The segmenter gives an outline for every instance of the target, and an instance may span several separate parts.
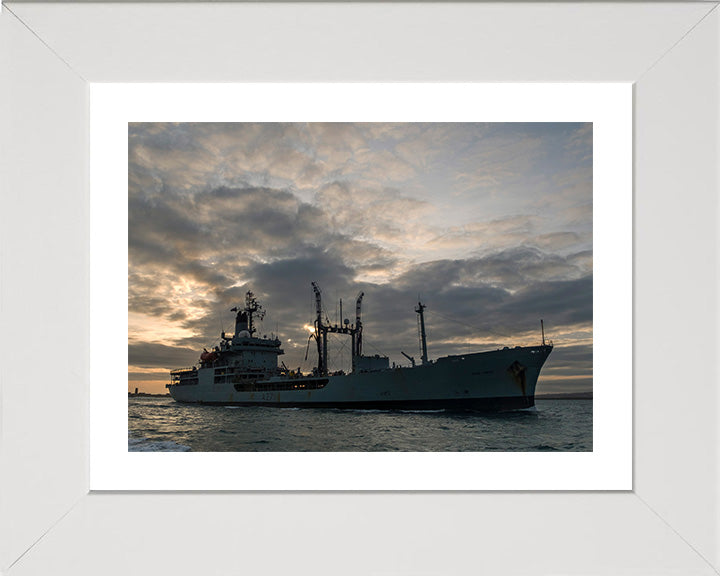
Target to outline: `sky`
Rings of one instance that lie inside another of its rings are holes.
[[[540,319],[555,347],[541,374],[536,393],[592,391],[592,123],[129,123],[128,389],[163,394],[171,369],[195,365],[203,348],[217,345],[222,331],[233,332],[235,307],[243,303],[246,291],[252,290],[267,312],[259,328],[260,335],[277,334],[283,343],[281,360],[289,367],[309,370],[318,362],[314,342],[307,346],[315,309],[312,280],[322,289],[324,311],[332,323],[339,322],[339,300],[343,302],[343,316],[354,322],[355,297],[363,290],[364,354],[386,354],[392,363],[409,364],[401,352],[420,358],[416,306],[419,299],[427,306],[425,314],[429,358],[541,342]],[[329,369],[350,369],[350,337],[329,335]]]

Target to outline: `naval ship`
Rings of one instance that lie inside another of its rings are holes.
[[[218,405],[334,408],[430,410],[442,409],[496,412],[532,408],[534,404],[535,389],[540,370],[553,348],[552,342],[546,343],[543,329],[541,346],[507,347],[498,350],[447,356],[432,360],[428,359],[424,314],[426,306],[419,302],[415,310],[418,316],[422,355],[418,364],[410,355],[400,352],[411,362],[410,366],[391,366],[387,355],[363,355],[363,327],[361,316],[362,291],[357,297],[355,324],[346,319],[339,325],[323,320],[321,290],[313,281],[316,309],[314,329],[308,340],[316,342],[318,363],[308,375],[278,364],[278,357],[284,353],[277,337],[259,337],[253,320],[262,318],[265,312],[252,292],[247,292],[244,307],[231,309],[236,313],[234,334],[230,336],[222,331],[220,345],[209,351],[204,349],[196,366],[171,371],[168,391],[177,402]],[[332,333],[351,337],[351,372],[328,371],[328,336]]]

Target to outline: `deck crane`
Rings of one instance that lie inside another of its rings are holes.
[[[322,315],[322,304],[321,291],[317,283],[313,281],[312,285],[315,296],[316,306],[315,334],[318,350],[318,374],[323,375],[327,375],[327,337],[328,327],[323,324]]]
[[[313,281],[312,285],[315,296],[316,309],[315,330],[309,339],[315,337],[318,351],[318,374],[327,375],[328,371],[328,362],[327,349],[328,333],[333,333],[350,335],[352,340],[352,370],[355,371],[357,366],[357,360],[362,354],[362,337],[361,304],[364,292],[360,292],[356,300],[356,319],[354,325],[342,320],[340,324],[331,325],[329,321],[323,322],[321,289],[317,283]]]
[[[406,357],[410,361],[413,368],[416,366],[415,359],[414,357],[410,356],[404,352],[402,351],[401,350],[401,354]]]

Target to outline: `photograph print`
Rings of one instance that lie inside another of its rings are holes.
[[[593,451],[593,127],[592,123],[128,123],[128,450],[216,452],[367,452]]]

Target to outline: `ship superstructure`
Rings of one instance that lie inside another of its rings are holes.
[[[316,282],[312,286],[315,296],[316,316],[308,344],[314,339],[317,347],[318,364],[309,375],[278,365],[278,357],[284,353],[277,337],[257,337],[253,318],[262,318],[264,311],[252,292],[247,292],[244,307],[231,309],[236,313],[234,334],[229,338],[223,331],[220,344],[210,351],[204,349],[197,366],[172,371],[168,388],[175,401],[192,403],[251,406],[417,409],[437,409],[441,408],[495,411],[531,408],[534,404],[535,389],[540,370],[554,346],[545,342],[544,333],[541,345],[509,348],[485,352],[446,356],[431,361],[428,357],[424,313],[426,306],[419,301],[415,309],[420,327],[421,356],[419,365],[412,356],[401,353],[411,361],[411,366],[391,366],[387,355],[363,355],[362,291],[356,298],[355,323],[347,319],[335,325],[322,318],[322,292]],[[328,368],[328,334],[348,335],[351,339],[351,373],[330,372]]]

